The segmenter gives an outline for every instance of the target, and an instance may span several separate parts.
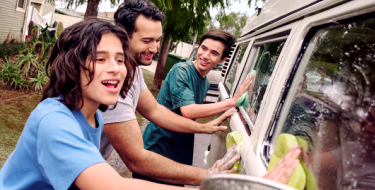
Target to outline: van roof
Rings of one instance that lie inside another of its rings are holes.
[[[277,22],[277,25],[280,25],[302,17],[313,12],[315,12],[336,4],[341,3],[346,0],[269,0],[262,8],[257,10],[247,21],[242,31],[241,37],[252,33],[265,27],[269,25]]]

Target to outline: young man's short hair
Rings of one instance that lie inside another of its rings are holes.
[[[52,97],[57,97],[61,95],[65,98],[62,103],[72,110],[81,109],[83,101],[81,83],[81,72],[87,72],[90,77],[89,83],[93,80],[95,69],[95,62],[97,46],[99,45],[102,35],[106,33],[112,33],[120,39],[122,46],[125,59],[124,61],[127,71],[127,76],[119,94],[124,98],[128,91],[132,85],[134,78],[137,64],[133,56],[130,52],[128,44],[128,37],[123,29],[108,22],[97,20],[99,19],[89,19],[75,24],[67,28],[62,32],[53,48],[51,55],[46,65],[46,72],[50,79],[47,83],[43,90],[42,100]],[[109,107],[106,105],[100,105],[99,110],[104,111]]]
[[[165,18],[164,14],[151,2],[147,0],[125,0],[119,7],[115,13],[114,18],[116,26],[117,25],[123,28],[128,34],[130,38],[132,38],[132,34],[136,31],[135,22],[139,15],[142,15],[151,20],[163,22]]]
[[[208,38],[222,42],[225,46],[221,59],[222,59],[225,57],[229,56],[230,50],[230,49],[234,44],[236,39],[229,33],[222,30],[216,29],[212,29],[208,31],[201,37],[200,43],[201,45],[203,41]]]

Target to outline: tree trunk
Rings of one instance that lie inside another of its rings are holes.
[[[87,8],[85,13],[84,18],[85,20],[89,18],[97,17],[98,6],[100,2],[100,0],[88,0]]]
[[[153,82],[152,87],[151,89],[158,92],[160,91],[162,81],[164,76],[164,72],[168,55],[168,54],[172,40],[171,37],[168,42],[167,44],[164,40],[159,54],[157,67],[155,73]]]

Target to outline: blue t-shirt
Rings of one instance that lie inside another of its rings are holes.
[[[100,136],[103,129],[103,121],[99,111],[96,112],[96,116],[98,127],[96,128],[91,127],[80,110],[76,112],[69,110],[66,106],[56,99],[52,98],[48,98],[40,103],[33,111],[29,117],[15,149],[5,163],[0,172],[0,190],[15,189],[59,189],[64,190],[69,188],[75,189],[74,181],[83,170],[96,163],[105,162],[99,151]]]
[[[166,107],[170,110],[180,115],[181,115],[180,107],[192,104],[203,104],[203,102],[209,87],[208,79],[202,77],[192,62],[184,62],[175,64],[169,72],[160,91],[157,99],[158,103]],[[150,122],[147,126],[143,135],[145,149],[155,152],[180,163],[191,165],[193,160],[194,138],[194,134],[174,132],[160,127]]]

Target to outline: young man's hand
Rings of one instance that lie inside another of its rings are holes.
[[[287,155],[282,157],[279,161],[276,167],[271,170],[270,172],[263,176],[263,178],[281,183],[286,184],[289,180],[293,173],[295,168],[299,163],[298,156],[300,155],[301,151],[298,147],[296,143],[289,151]]]
[[[205,134],[206,133],[211,134],[218,131],[223,131],[227,129],[227,126],[219,126],[221,123],[229,117],[233,115],[238,111],[236,110],[231,110],[224,113],[218,118],[211,121],[212,122],[205,123],[203,129]]]
[[[240,97],[248,90],[251,84],[251,82],[254,76],[250,75],[251,76],[247,76],[247,77],[238,90],[235,94],[233,98],[231,100],[233,104],[233,107],[236,107],[237,102]]]
[[[240,159],[240,155],[236,153],[236,144],[232,144],[234,145],[229,149],[228,150],[225,156],[221,159],[215,162],[215,163],[212,167],[208,169],[208,175],[217,174],[221,174],[232,173],[236,172],[238,168],[236,167],[232,168],[235,163]]]

